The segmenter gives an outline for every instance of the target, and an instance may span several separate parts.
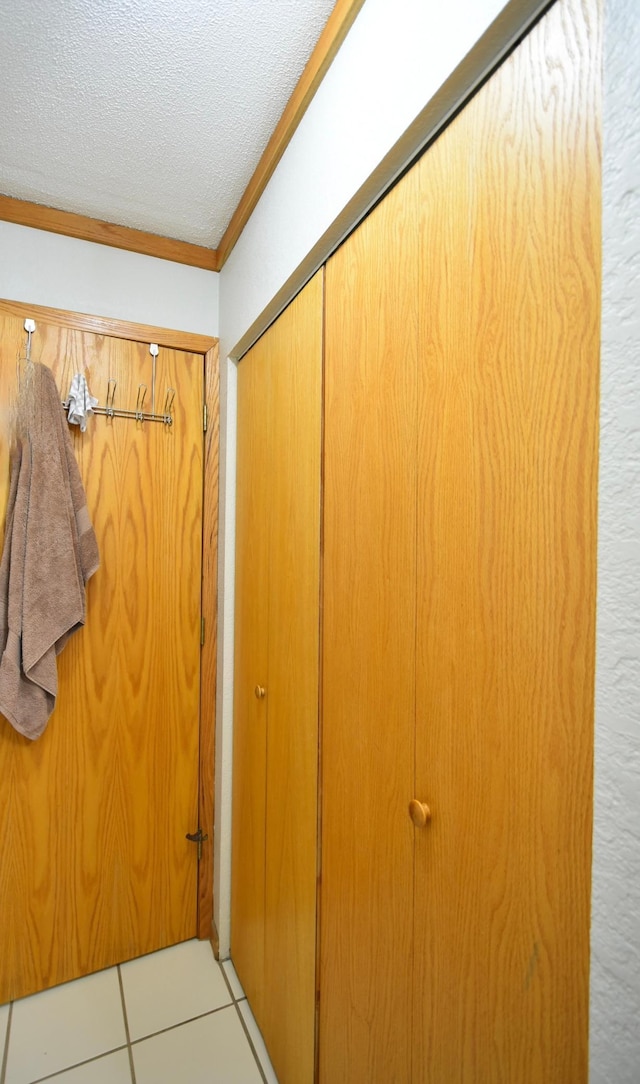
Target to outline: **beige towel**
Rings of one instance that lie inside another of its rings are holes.
[[[37,362],[33,367],[30,416],[12,452],[10,489],[4,549],[0,568],[0,711],[20,733],[33,740],[41,735],[55,706],[58,685],[56,659],[71,634],[85,622],[85,584],[99,566],[98,549],[59,394],[51,371]]]

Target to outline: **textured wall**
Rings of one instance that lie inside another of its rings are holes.
[[[598,618],[596,666],[596,775],[592,923],[591,1012],[591,1084],[636,1084],[640,1079],[640,123],[640,7],[637,0],[605,0],[603,212],[603,289]]]

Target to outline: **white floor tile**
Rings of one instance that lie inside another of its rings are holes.
[[[137,1084],[241,1084],[262,1084],[261,1076],[235,1008],[231,1006],[133,1045],[133,1057]]]
[[[129,1058],[127,1050],[123,1050],[105,1056],[97,1060],[67,1071],[53,1078],[52,1084],[131,1084],[132,1080]]]
[[[269,1057],[263,1038],[247,1001],[246,1000],[239,1003],[238,1007],[244,1020],[268,1084],[279,1084]]]
[[[188,1020],[230,1003],[231,999],[219,965],[213,956],[209,942],[192,940],[121,965],[121,971],[130,1037],[135,1040]]]
[[[14,1002],[9,1043],[6,1084],[28,1084],[44,1076],[72,1066],[126,1044],[126,1037],[117,969],[112,968]]]
[[[237,1000],[241,1000],[246,996],[231,960],[227,959],[221,963],[230,985],[233,995]]]

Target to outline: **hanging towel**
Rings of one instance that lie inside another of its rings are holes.
[[[92,415],[94,407],[98,405],[98,399],[92,396],[89,391],[86,379],[82,373],[76,373],[73,377],[67,400],[68,414],[68,423],[73,424],[78,424],[82,432],[86,431],[88,418]]]
[[[33,363],[31,403],[27,419],[22,421],[11,459],[11,478],[4,547],[0,568],[0,711],[20,733],[33,740],[41,735],[54,708],[57,694],[57,657],[71,634],[85,622],[85,584],[99,566],[98,549],[72,444],[53,374],[44,365]]]

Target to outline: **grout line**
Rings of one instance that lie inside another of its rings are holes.
[[[244,993],[242,998],[237,998],[234,992],[232,987],[231,982],[224,967],[222,962],[218,961],[218,965],[221,971],[233,1003],[237,1004],[240,1000],[246,1000],[246,996]]]
[[[5,1034],[4,1049],[1,1067],[0,1068],[0,1084],[5,1084],[8,1058],[10,1032],[13,1010],[13,1002],[11,1002],[9,1008],[9,1012],[7,1020],[7,1024]]]
[[[234,1003],[238,1004],[243,1001],[247,1001],[247,995],[243,992],[241,996],[237,996],[234,992],[231,982],[226,970],[223,965],[223,962],[218,961],[218,963],[229,991]],[[242,988],[238,978],[238,984]],[[229,963],[233,964],[230,958]]]
[[[240,1004],[244,1002],[249,1007],[247,998],[245,993],[241,998],[237,998],[232,988],[230,980],[224,967],[222,961],[217,961],[220,968],[237,1012],[240,1019],[241,1024],[258,1067],[264,1084],[268,1084],[264,1070],[254,1044],[244,1017],[240,1009]]]
[[[236,999],[231,986],[230,982],[228,978],[225,970],[221,963],[218,960],[218,965],[222,974],[224,980],[233,1003],[235,1003]],[[1,1080],[0,1084],[2,1084]]]
[[[240,1020],[241,1025],[244,1031],[264,1084],[268,1084],[267,1078],[255,1047],[246,1022],[244,1017],[240,1009],[240,1002],[234,1002],[235,1007]],[[245,998],[241,1000],[247,1001],[247,999]]]
[[[132,1084],[136,1084],[135,1066],[134,1065],[131,1039],[125,1000],[123,983],[120,965],[117,965],[117,971],[120,990],[125,1029],[127,1047]]]
[[[91,1064],[122,1050],[127,1048],[123,1045],[102,1053],[93,1057],[55,1071],[55,1072],[39,1078],[29,1084],[43,1084],[43,1082],[53,1081],[62,1075],[78,1068]]]
[[[185,1025],[215,1014],[233,1006],[229,1003],[224,1005],[216,1007],[216,1008],[178,1022],[174,1024],[142,1036],[134,1040],[131,1040],[131,1046],[136,1045],[149,1039],[176,1029]]]

